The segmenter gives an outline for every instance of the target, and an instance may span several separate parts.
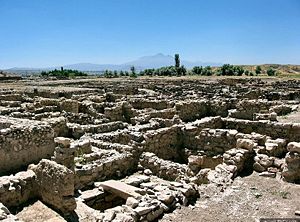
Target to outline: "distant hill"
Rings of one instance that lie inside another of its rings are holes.
[[[136,70],[141,70],[149,68],[159,68],[165,66],[169,66],[174,65],[174,57],[169,55],[165,55],[161,53],[155,55],[149,56],[144,56],[132,61],[127,62],[122,64],[103,64],[83,63],[69,64],[62,66],[66,69],[75,69],[81,71],[94,71],[115,70],[130,70],[130,66],[135,66]],[[60,67],[33,68],[22,68],[16,67],[6,70],[8,71],[18,73],[27,73],[31,72],[34,73],[48,70],[59,69]],[[192,68],[194,66],[208,66],[206,65],[214,66],[218,66],[222,65],[221,63],[199,62],[193,62],[182,60],[180,63],[188,68]]]
[[[131,67],[130,66],[140,67],[141,69],[154,68],[159,68],[165,66],[169,66],[174,64],[174,59],[172,56],[168,55],[164,55],[160,53],[152,56],[147,56],[141,57],[136,60],[125,63],[123,65]]]
[[[21,78],[21,76],[11,73],[5,72],[0,70],[0,81],[3,80],[20,80]]]
[[[284,64],[263,64],[261,65],[242,65],[243,68],[247,70],[255,72],[256,67],[259,66],[262,68],[262,74],[266,74],[267,69],[271,68],[275,70],[276,70],[277,74],[280,75],[300,75],[300,65]]]
[[[151,68],[159,68],[165,66],[169,66],[174,65],[174,57],[169,55],[165,55],[160,53],[155,55],[149,56],[140,57],[139,59],[123,64],[123,65],[127,66],[131,66],[133,65],[142,69]],[[197,61],[199,62],[194,62],[183,60],[181,60],[181,64],[185,66],[187,68],[191,68],[195,66],[220,66],[223,64],[219,63],[207,62],[203,62]]]
[[[159,68],[165,66],[169,66],[174,65],[174,57],[170,55],[165,55],[159,52],[159,54],[148,56],[144,56],[132,61],[127,62],[122,64],[104,64],[82,63],[70,64],[62,66],[66,69],[72,69],[87,72],[87,73],[100,74],[105,70],[121,70],[126,71],[130,70],[130,66],[135,66],[137,71],[150,68]],[[291,75],[300,75],[300,65],[296,65],[268,64],[263,64],[259,66],[261,66],[262,70],[262,74],[266,74],[266,70],[269,68],[274,68],[279,75],[293,76]],[[17,67],[6,70],[4,70],[8,72],[26,76],[43,71],[47,71],[61,68],[57,66],[58,67],[34,68],[19,68]],[[220,63],[206,62],[193,62],[185,60],[181,60],[181,64],[189,69],[195,66],[212,66],[214,71],[220,66],[224,65]],[[240,65],[245,69],[254,72],[257,65]]]

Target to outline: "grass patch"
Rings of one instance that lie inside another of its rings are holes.
[[[277,196],[279,196],[284,199],[288,199],[288,197],[292,194],[290,192],[286,191],[272,191],[271,194]]]

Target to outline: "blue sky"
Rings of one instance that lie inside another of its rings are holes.
[[[85,62],[102,64],[107,63],[123,63],[142,56],[160,53],[169,54],[180,53],[181,59],[195,61],[204,61],[240,64],[285,63],[300,64],[300,0],[151,0],[0,0],[0,68],[21,67],[43,67]]]

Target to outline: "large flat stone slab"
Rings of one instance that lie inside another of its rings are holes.
[[[145,191],[139,188],[126,184],[126,183],[114,180],[109,180],[104,182],[95,183],[96,186],[101,186],[104,190],[114,194],[124,199],[126,199],[129,197],[140,198],[143,193],[144,195]]]
[[[98,189],[100,188],[95,188],[91,190],[83,191],[80,196],[80,198],[84,201],[82,202],[87,202],[92,200],[95,199],[103,198],[105,197],[105,193],[102,191]]]

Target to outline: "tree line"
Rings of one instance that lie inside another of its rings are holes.
[[[126,71],[116,71],[105,70],[104,77],[111,78],[115,78],[119,77],[128,76],[136,78],[138,76],[182,76],[191,75],[210,76],[214,75],[221,76],[243,76],[241,75],[252,76],[262,74],[262,70],[261,66],[256,66],[254,71],[245,70],[242,66],[238,66],[229,64],[225,64],[218,68],[214,70],[209,66],[201,67],[203,66],[194,66],[191,70],[187,70],[183,65],[180,65],[180,61],[179,54],[175,54],[175,66],[168,66],[155,69],[147,69],[143,70],[138,73],[135,71],[135,67],[133,65],[130,69],[130,72]],[[266,72],[268,76],[274,76],[277,74],[275,70],[270,67]]]
[[[41,72],[41,76],[46,77],[52,77],[65,78],[72,77],[83,76],[87,76],[87,74],[83,72],[76,70],[68,69],[64,69],[62,66],[60,70],[56,69],[55,69],[51,71],[47,71],[49,72],[43,71]]]
[[[130,71],[104,70],[103,76],[107,78],[115,78],[128,76],[129,77],[135,78],[139,76],[184,76],[189,75],[210,76],[214,75],[221,76],[243,76],[241,75],[252,76],[262,74],[262,68],[257,65],[254,71],[245,70],[242,66],[238,66],[229,64],[225,64],[220,67],[216,69],[212,69],[212,67],[208,66],[203,67],[201,66],[196,66],[189,70],[187,70],[184,66],[180,64],[180,59],[179,54],[175,54],[174,60],[174,66],[168,66],[155,69],[147,69],[137,72],[134,66],[130,67]],[[51,76],[56,77],[68,77],[87,76],[87,74],[77,70],[65,69],[64,70],[62,66],[60,70],[56,69],[48,72],[44,71],[40,74],[45,77]],[[277,75],[276,70],[270,67],[266,70],[267,76],[273,76]]]

